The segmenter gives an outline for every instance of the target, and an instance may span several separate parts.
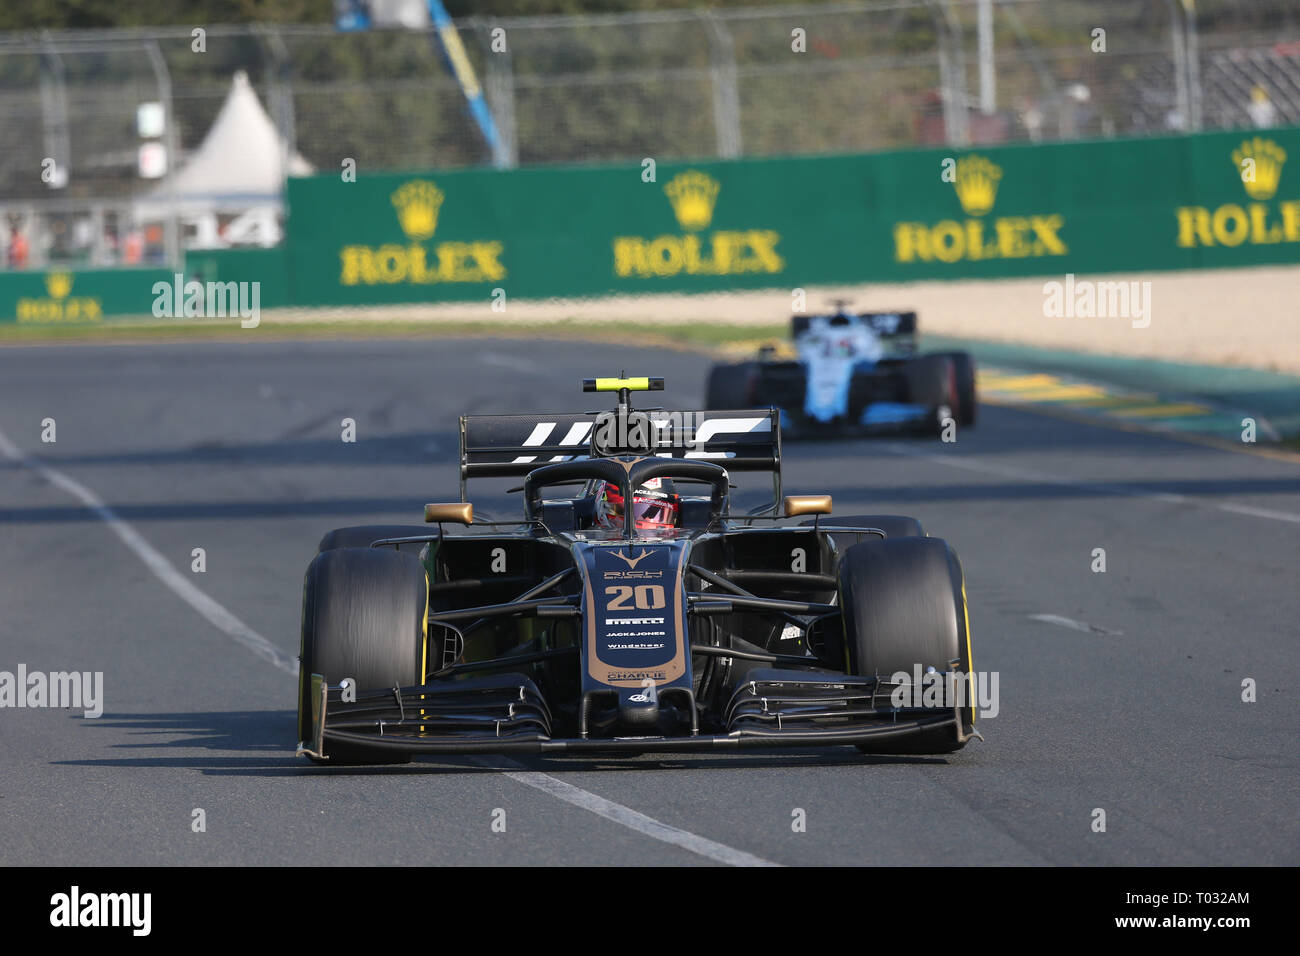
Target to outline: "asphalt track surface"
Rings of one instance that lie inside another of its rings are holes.
[[[998,672],[1000,713],[979,723],[986,739],[949,758],[864,758],[852,750],[659,758],[472,760],[422,757],[406,768],[351,770],[315,767],[294,756],[294,695],[302,574],[322,534],[332,526],[418,519],[424,501],[454,499],[457,414],[597,408],[577,387],[581,377],[627,371],[667,376],[669,407],[699,407],[706,357],[563,342],[415,341],[18,347],[0,353],[0,669],[104,671],[105,714],[97,720],[55,709],[0,709],[0,864],[101,864],[1294,864],[1300,861],[1300,794],[1297,790],[1300,464],[994,407],[954,444],[905,439],[788,445],[784,478],[789,492],[832,492],[837,514],[883,511],[914,514],[957,548],[966,568],[976,669]],[[357,443],[340,441],[342,418],[356,419]],[[40,442],[42,419],[55,418],[57,442]],[[207,572],[191,572],[192,548],[205,548]],[[1242,702],[1243,679],[1257,682],[1257,702]],[[1105,548],[1106,573],[1092,572],[1093,549]],[[192,832],[193,809],[205,810],[206,832]],[[494,810],[505,810],[505,832],[493,832]],[[1105,810],[1106,832],[1094,832],[1095,809]],[[796,807],[806,813],[806,832],[792,827]]]

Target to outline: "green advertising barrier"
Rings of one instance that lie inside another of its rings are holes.
[[[28,324],[91,324],[110,316],[151,316],[161,312],[164,318],[186,315],[186,283],[197,281],[203,284],[202,305],[193,307],[192,313],[238,315],[241,305],[247,313],[254,304],[253,291],[256,284],[258,310],[288,305],[288,281],[283,248],[197,251],[188,254],[178,304],[176,275],[169,269],[115,269],[0,272],[0,321]],[[218,283],[210,309],[207,284]],[[229,296],[232,281],[236,298]]]
[[[352,183],[335,176],[291,180],[287,258],[291,298],[299,305],[328,305],[482,299],[486,304],[496,290],[526,298],[703,291],[801,285],[1156,270],[1300,262],[1300,128],[1133,140],[915,151],[867,155],[657,165],[653,182],[641,166],[361,175]]]
[[[350,183],[335,175],[290,180],[286,245],[274,250],[195,252],[188,257],[188,277],[207,282],[260,283],[262,305],[340,306],[396,303],[561,297],[795,287],[824,284],[1101,273],[1300,263],[1300,127],[1146,139],[673,164],[365,174]],[[169,271],[103,271],[0,274],[0,321],[93,321],[110,314],[151,314],[155,281],[172,281]]]
[[[291,305],[288,294],[288,280],[283,247],[272,248],[205,250],[192,251],[186,254],[186,278],[206,283],[213,282],[259,283],[259,308],[264,309]]]
[[[0,321],[36,324],[84,324],[100,322],[106,316],[128,314],[149,314],[155,297],[152,290],[156,282],[172,282],[172,271],[163,269],[97,269],[75,271],[53,270],[47,272],[29,271],[8,273],[0,272]]]

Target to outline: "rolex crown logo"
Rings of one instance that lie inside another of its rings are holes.
[[[70,274],[62,272],[49,273],[45,279],[45,286],[50,296],[58,301],[64,298],[70,293],[72,285],[72,278]]]
[[[413,180],[403,185],[393,193],[391,199],[396,208],[400,226],[406,235],[413,240],[426,240],[432,237],[436,229],[438,216],[445,194],[431,181]]]
[[[998,184],[1002,176],[1002,169],[986,158],[976,155],[970,155],[957,160],[954,187],[963,210],[970,215],[982,215],[990,211],[994,205]]]
[[[1275,142],[1259,137],[1242,142],[1239,148],[1232,153],[1232,159],[1249,197],[1258,200],[1267,200],[1273,197],[1278,187],[1283,164],[1287,157],[1285,150]]]
[[[708,227],[711,221],[717,196],[720,190],[720,183],[703,172],[688,170],[677,175],[664,188],[681,228],[688,231],[698,231]]]

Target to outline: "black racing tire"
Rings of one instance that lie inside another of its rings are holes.
[[[963,575],[959,559],[944,540],[930,537],[905,537],[857,544],[845,551],[839,566],[839,598],[842,609],[845,647],[849,672],[861,676],[889,676],[900,671],[913,675],[915,665],[947,672],[955,659],[958,672],[971,673],[971,659]],[[951,727],[936,729],[893,743],[860,746],[867,753],[947,754],[961,748],[974,723],[974,708],[963,708],[961,734]]]
[[[372,542],[385,538],[408,537],[420,535],[428,535],[432,533],[428,525],[367,525],[338,528],[326,533],[318,545],[318,553],[343,548],[368,548]],[[412,542],[397,545],[397,550],[409,552],[418,555],[426,542]],[[384,550],[392,550],[391,545]]]
[[[947,358],[953,363],[956,382],[957,404],[955,419],[961,427],[970,427],[975,425],[978,412],[978,400],[976,384],[976,368],[972,356],[966,352],[947,352],[943,353],[932,353]]]
[[[959,410],[957,394],[956,366],[947,355],[922,355],[901,366],[908,403],[926,407],[930,412],[920,429],[927,433],[941,434],[944,427],[944,420],[951,416],[955,420]]]
[[[705,406],[711,410],[747,409],[753,404],[752,386],[758,364],[754,362],[743,362],[734,364],[715,365],[711,368],[707,382]]]
[[[342,548],[318,553],[309,566],[304,580],[299,693],[299,740],[307,740],[312,702],[310,698],[311,674],[320,674],[332,685],[350,677],[359,691],[420,684],[423,678],[429,582],[422,564],[413,556],[390,549]],[[378,752],[350,745],[328,744],[325,749],[329,764],[389,764],[410,762],[410,755]]]

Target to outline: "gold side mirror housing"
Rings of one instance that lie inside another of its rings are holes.
[[[425,505],[424,517],[425,523],[442,522],[460,523],[467,526],[473,524],[473,504],[468,502],[456,502],[454,503],[431,503]]]
[[[785,517],[792,517],[806,515],[821,515],[830,514],[832,510],[832,497],[828,495],[796,495],[783,497],[783,513]]]

